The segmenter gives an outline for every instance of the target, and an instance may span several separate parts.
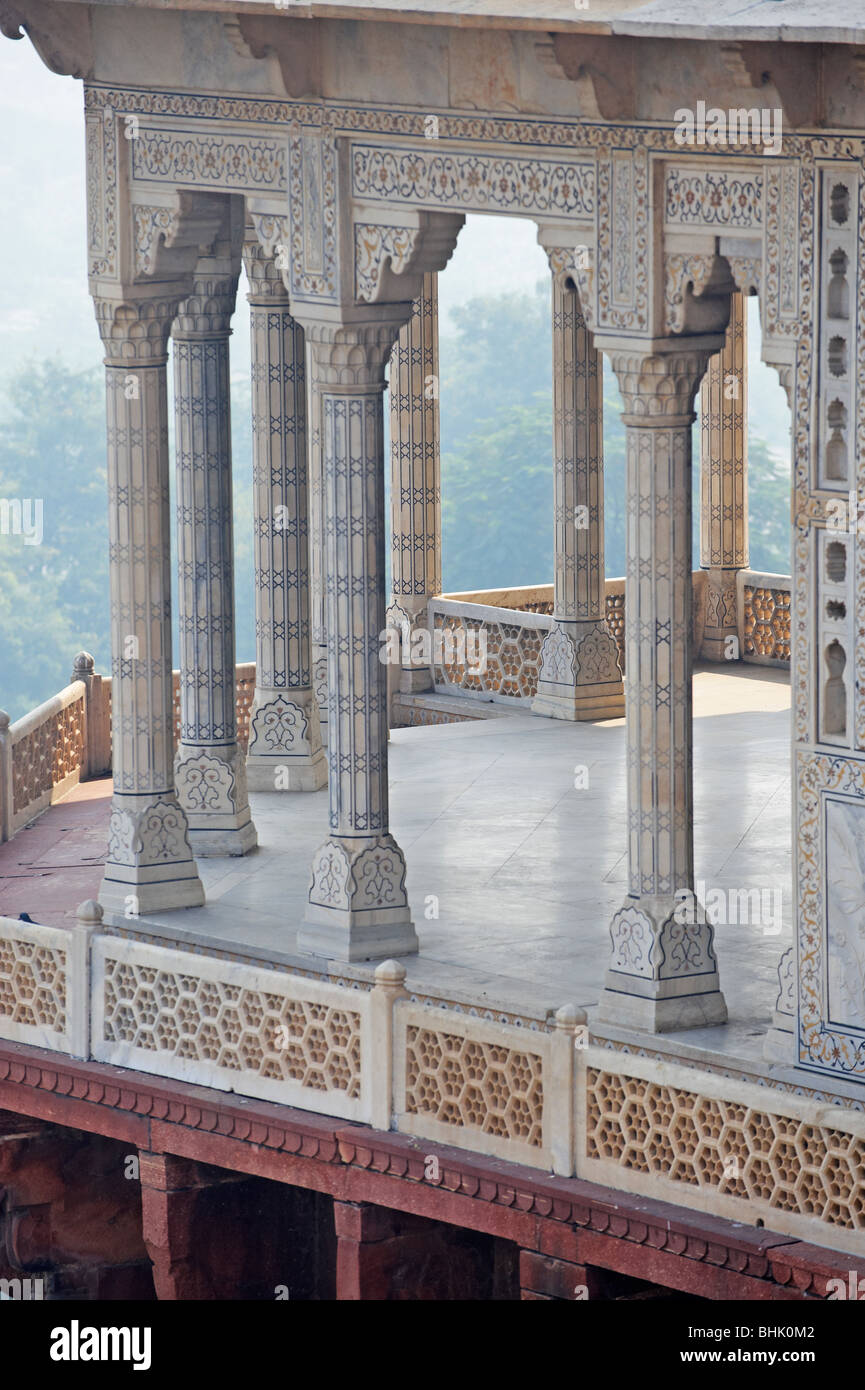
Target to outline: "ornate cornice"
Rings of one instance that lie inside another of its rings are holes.
[[[84,5],[63,5],[47,4],[42,0],[23,0],[19,3],[9,3],[4,0],[0,5],[0,32],[9,38],[20,39],[24,30],[44,63],[53,73],[76,78],[86,78],[93,68],[93,52],[89,8]]]

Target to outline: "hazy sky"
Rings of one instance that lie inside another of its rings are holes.
[[[4,212],[0,232],[0,385],[23,358],[58,353],[72,366],[81,369],[100,363],[102,354],[86,283],[86,241],[83,96],[81,82],[55,75],[45,67],[26,38],[15,43],[0,36],[0,205]],[[470,217],[460,235],[457,251],[439,281],[441,331],[446,335],[449,310],[478,294],[531,289],[549,273],[532,223],[509,217]],[[759,362],[759,323],[756,300],[750,300],[750,423],[777,448],[787,451],[789,421],[786,400],[774,372]],[[240,298],[232,343],[232,373],[248,373],[248,318]],[[0,390],[0,412],[9,401]]]

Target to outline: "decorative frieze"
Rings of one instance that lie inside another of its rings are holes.
[[[481,153],[440,152],[415,146],[401,150],[353,142],[351,149],[351,193],[362,202],[407,201],[418,207],[454,208],[464,211],[510,211],[522,214],[551,213],[591,220],[595,211],[595,169],[593,160],[567,161],[520,157],[501,158]]]

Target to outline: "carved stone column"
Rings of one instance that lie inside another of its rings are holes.
[[[306,371],[303,329],[290,315],[288,296],[278,269],[256,239],[245,244],[245,263],[250,283],[253,443],[253,493],[255,540],[256,622],[256,687],[251,711],[247,766],[249,785],[255,790],[313,791],[326,784],[327,768],[320,735],[318,709],[312,686],[310,642],[307,489]]]
[[[235,306],[237,275],[220,273],[221,268],[201,269],[194,282],[193,293],[182,305],[172,330],[175,395],[175,427],[181,734],[174,765],[177,794],[187,816],[194,851],[200,856],[243,855],[256,846],[257,836],[249,808],[243,751],[238,747],[236,727],[234,602],[229,350],[230,318]]]
[[[384,551],[385,537],[383,413],[384,370],[399,324],[383,321],[344,327],[312,320],[305,325],[313,373],[321,392],[326,551],[324,564],[328,653],[330,835],[314,856],[307,912],[298,939],[300,949],[343,961],[416,952],[417,942],[406,895],[404,855],[389,832],[386,683],[381,637],[385,627]]]
[[[324,580],[324,495],[322,461],[322,404],[320,388],[307,350],[307,410],[308,432],[310,601],[312,682],[318,708],[322,743],[326,746],[328,741],[327,633],[326,628]]]
[[[672,346],[656,353],[614,352],[612,356],[624,402],[623,418],[627,428],[627,552],[626,639],[629,895],[611,923],[612,958],[600,1004],[600,1019],[657,1032],[725,1021],[727,1011],[719,987],[711,924],[693,894],[691,478],[691,430],[694,398],[709,352]]]
[[[392,545],[391,554],[391,602],[388,612],[388,623],[402,632],[399,688],[407,693],[431,689],[432,675],[429,663],[411,660],[411,636],[416,629],[427,629],[428,600],[441,591],[441,503],[439,433],[438,320],[437,275],[424,275],[422,292],[413,303],[411,319],[404,325],[391,355],[389,383],[390,409]]]
[[[748,567],[747,475],[747,319],[743,295],[738,292],[731,296],[730,318],[724,349],[711,358],[701,389],[701,567],[708,571],[706,621],[700,655],[710,660],[723,661],[737,656],[736,571]]]
[[[173,751],[169,470],[166,373],[168,335],[179,299],[122,301],[97,298],[94,305],[106,353],[107,449],[112,666],[112,717],[114,790],[107,857],[100,898],[107,915],[126,917],[204,903],[204,894],[190,846],[186,816],[174,791]]]
[[[624,711],[624,694],[617,645],[606,626],[604,572],[602,378],[600,358],[585,323],[574,284],[561,273],[553,273],[553,357],[555,570],[553,627],[544,639],[537,692],[532,708],[535,713],[563,719],[580,720],[620,716]]]

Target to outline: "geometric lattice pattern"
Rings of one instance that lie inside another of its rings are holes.
[[[543,1097],[541,1056],[432,1029],[409,1026],[406,1039],[406,1112],[427,1115],[445,1124],[476,1127],[485,1133],[541,1148]]]
[[[621,591],[607,593],[605,601],[605,613],[607,629],[617,644],[620,666],[623,673],[625,666],[625,592]]]
[[[79,770],[84,759],[84,740],[85,703],[83,695],[53,714],[12,745],[13,815],[24,811],[65,779],[69,774]]]
[[[277,1081],[293,1081],[316,1091],[342,1091],[348,1098],[360,1097],[360,1018],[355,1012],[181,973],[107,958],[105,962],[104,1041],[122,1043],[199,1061]]]
[[[435,681],[463,689],[526,699],[536,695],[540,662],[540,651],[545,631],[534,627],[523,627],[517,624],[489,621],[435,612],[435,629],[449,629],[454,635],[455,657],[449,661],[447,648],[443,648],[443,661],[435,664]],[[482,648],[476,635],[482,631],[486,640],[486,659],[481,659]],[[463,647],[461,633],[471,634]],[[467,659],[460,660],[458,655],[467,653]],[[478,673],[472,674],[477,666],[482,667]]]
[[[760,1200],[779,1210],[813,1217],[849,1230],[865,1229],[865,1140],[836,1130],[724,1100],[710,1099],[677,1088],[589,1068],[586,1157],[614,1161],[626,1169],[651,1174],[747,1200]]]
[[[46,1027],[61,1034],[66,1029],[66,957],[64,952],[18,938],[4,936],[0,941],[0,1015],[14,1024]]]
[[[745,584],[743,592],[744,622],[744,656],[755,655],[773,658],[789,662],[791,638],[790,626],[791,616],[790,611],[791,595],[789,590],[756,588]]]
[[[248,748],[250,716],[255,687],[256,675],[256,666],[252,665],[236,667],[236,702],[237,742],[241,749],[245,752]]]

